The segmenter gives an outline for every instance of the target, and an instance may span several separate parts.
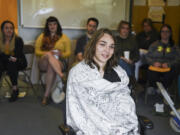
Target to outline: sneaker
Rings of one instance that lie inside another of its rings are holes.
[[[6,92],[4,97],[6,98],[10,98],[11,96],[10,92],[6,91],[8,92]]]
[[[140,115],[138,115],[138,119],[140,123],[141,127],[142,125],[144,129],[153,129],[153,122],[148,118],[144,116]]]

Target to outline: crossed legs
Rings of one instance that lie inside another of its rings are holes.
[[[44,72],[46,72],[45,84],[46,82],[45,88],[44,99],[43,97],[44,101],[44,104],[46,104],[45,101],[46,103],[45,99],[46,101],[48,97],[52,87],[56,78],[56,74],[60,76],[61,77],[63,77],[62,69],[63,67],[63,63],[62,65],[61,61],[57,60],[51,53],[48,53],[42,57],[39,61],[39,69]],[[43,100],[42,103],[43,105]]]

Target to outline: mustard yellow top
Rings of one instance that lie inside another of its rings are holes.
[[[71,52],[71,43],[69,38],[64,34],[62,34],[61,38],[56,42],[54,48],[52,49],[56,49],[60,51],[61,51],[63,59],[64,58],[66,58],[70,56]],[[41,49],[43,37],[45,35],[42,33],[37,39],[35,45],[35,54],[38,56],[42,56],[48,51],[45,51]]]
[[[10,55],[10,50],[9,46],[10,48],[9,44],[5,44],[5,48],[4,52],[6,55]]]

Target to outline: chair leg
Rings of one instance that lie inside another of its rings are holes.
[[[24,71],[23,72],[25,76],[25,78],[26,76],[29,82],[33,92],[36,97],[37,97],[37,94],[32,83],[30,76]]]

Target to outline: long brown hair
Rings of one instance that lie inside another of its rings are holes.
[[[57,35],[52,36],[54,37],[49,36],[45,36],[44,34],[42,41],[42,44],[41,49],[47,51],[52,50],[50,49],[54,48],[55,44],[59,39],[60,37]]]
[[[13,32],[12,36],[11,40],[12,39],[15,33],[14,31],[15,27],[13,22],[9,20],[6,20],[2,22],[1,26],[1,30],[3,38],[3,44],[5,42],[5,38],[4,31],[5,24],[9,23],[10,24],[11,24],[13,28]]]
[[[41,48],[43,50],[49,51],[50,50],[53,48],[54,48],[55,43],[61,38],[62,34],[62,28],[57,18],[53,16],[51,16],[47,18],[44,30],[44,34],[42,42],[43,44]],[[57,24],[57,30],[55,36],[52,37],[51,38],[49,29],[48,24],[51,22],[56,22]]]
[[[57,29],[56,36],[57,34],[60,38],[62,35],[62,29],[61,25],[59,21],[56,17],[52,16],[51,16],[47,18],[44,30],[44,35],[46,36],[50,36],[50,33],[48,25],[50,22],[56,22],[57,24]]]
[[[87,45],[85,49],[84,57],[85,63],[89,65],[92,68],[96,68],[92,65],[98,66],[97,67],[99,70],[99,65],[95,62],[93,58],[94,58],[95,53],[96,49],[96,45],[97,43],[104,34],[106,34],[110,35],[113,39],[115,43],[115,38],[111,30],[110,30],[106,28],[102,28],[100,29],[94,33],[91,39]],[[114,50],[114,52],[111,58],[108,60],[105,66],[104,70],[106,70],[110,69],[115,66],[117,66],[117,58],[116,54],[117,54],[115,51],[117,50]]]

